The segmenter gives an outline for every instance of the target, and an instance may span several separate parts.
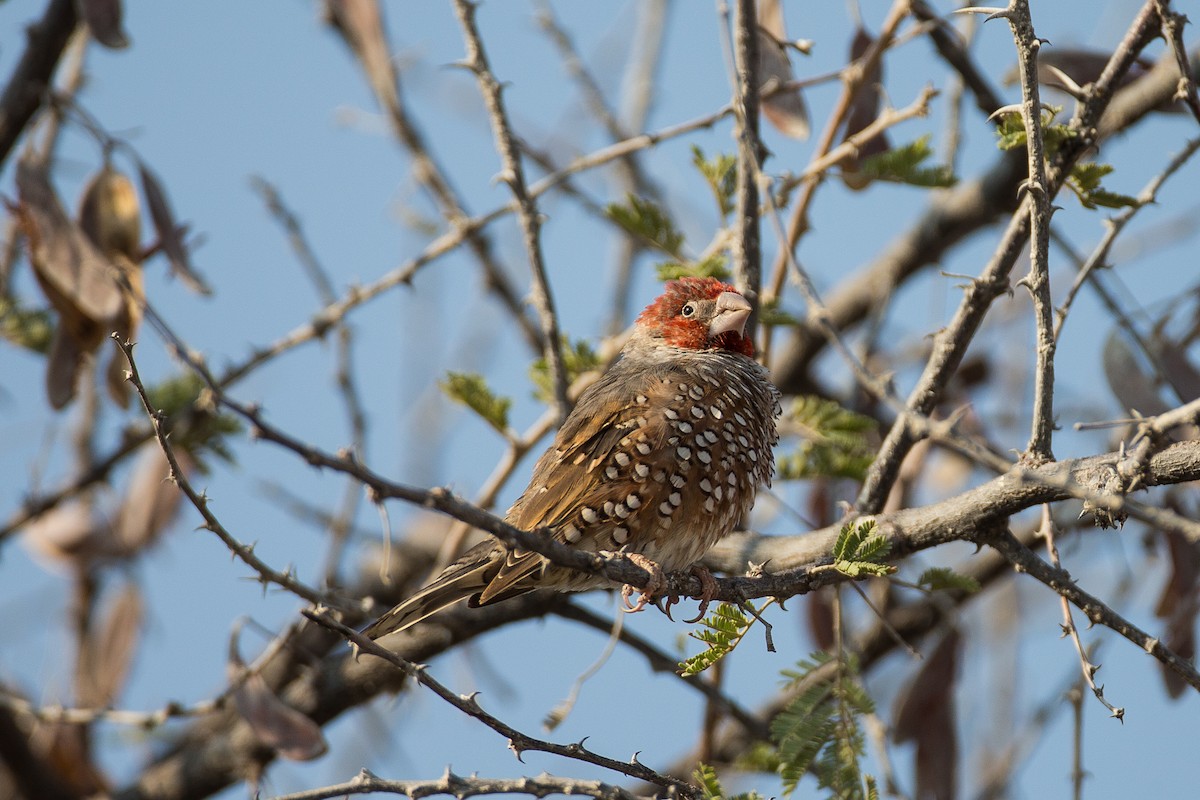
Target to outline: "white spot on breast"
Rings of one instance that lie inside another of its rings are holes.
[[[635,474],[640,478],[646,478],[649,474],[650,470],[648,466],[644,464],[640,464],[635,465],[634,470]]]
[[[714,488],[713,494],[715,498],[718,502],[722,500],[724,494],[723,489],[719,484]]]
[[[630,514],[629,509],[623,504],[617,504],[614,509],[614,515],[621,520],[626,519]]]
[[[737,480],[735,475],[730,471],[727,475],[727,483],[731,486],[737,487]]]
[[[738,425],[743,426],[747,426],[747,421],[744,417],[740,412],[734,412],[734,418]]]
[[[623,467],[628,466],[631,460],[627,454],[623,452],[617,452],[614,457],[614,460],[618,466]]]
[[[624,544],[629,538],[629,530],[625,527],[615,527],[612,533],[614,541],[618,544]]]
[[[640,454],[644,455],[648,455],[652,450],[651,446],[646,442],[639,442],[636,446],[636,448]]]
[[[596,523],[599,519],[598,515],[594,509],[585,506],[580,509],[580,514],[585,523],[592,524]]]
[[[674,409],[670,408],[666,408],[663,413],[666,418],[670,420],[674,420],[678,419],[678,414]]]
[[[697,456],[700,462],[707,465],[711,463],[712,459],[709,453],[705,450],[701,450],[697,452]]]
[[[639,393],[635,398],[635,402],[638,404],[645,404],[648,400],[646,396]]]
[[[747,452],[748,456],[752,462],[757,462],[758,458],[756,450],[750,448]]]
[[[709,413],[716,419],[721,419],[724,413],[717,407],[709,407]]]
[[[681,505],[682,501],[682,497],[680,492],[673,492],[668,496],[668,501],[672,506],[677,507]]]
[[[602,507],[604,514],[611,517],[613,515],[615,508],[615,503],[612,501],[605,501]]]
[[[563,529],[564,540],[569,543],[577,543],[582,538],[582,533],[578,527],[573,524],[567,524]]]
[[[737,437],[740,444],[744,447],[749,447],[749,441],[744,435],[740,435]]]
[[[680,421],[676,427],[681,432],[685,434],[689,433],[694,429],[690,423]]]
[[[715,506],[713,498],[711,496],[705,499],[704,508],[706,512],[710,514],[714,512]]]
[[[711,430],[705,430],[703,434],[710,444],[717,443],[719,438],[717,434]]]
[[[625,498],[625,504],[631,509],[638,509],[642,504],[640,497],[637,494],[631,493]]]
[[[610,466],[606,468],[605,473],[606,477],[612,480],[616,480],[619,475],[618,470],[614,467]]]
[[[660,514],[669,516],[673,513],[674,507],[665,501],[659,504],[658,510]]]
[[[697,406],[691,406],[690,412],[693,417],[697,419],[702,419],[704,416],[704,410]]]
[[[699,387],[693,387],[688,393],[690,398],[697,400],[701,399],[703,396],[703,390]]]
[[[691,450],[687,447],[681,446],[676,449],[676,453],[679,459],[687,461],[691,456]]]
[[[707,478],[703,478],[699,484],[699,486],[704,493],[710,493],[714,490],[710,480]]]
[[[680,489],[684,487],[687,481],[682,476],[677,474],[673,474],[670,479],[671,485],[675,488]]]

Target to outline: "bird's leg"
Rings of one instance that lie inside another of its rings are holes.
[[[656,593],[662,590],[667,584],[663,571],[659,565],[644,555],[630,552],[623,555],[631,561],[651,573],[651,578],[647,586],[643,589],[636,603],[631,603],[630,598],[637,588],[629,584],[625,584],[621,590],[623,609],[628,613],[635,613],[644,609]]]
[[[707,612],[708,607],[718,591],[717,583],[709,570],[700,564],[693,564],[688,571],[699,580],[702,588],[699,600],[700,602],[697,616],[691,620],[683,620],[688,624],[694,624],[700,621]]]

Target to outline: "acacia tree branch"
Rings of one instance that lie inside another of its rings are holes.
[[[518,215],[530,264],[532,279],[532,300],[538,312],[543,336],[543,352],[553,380],[555,398],[559,419],[564,418],[569,407],[567,394],[568,382],[560,344],[558,321],[546,273],[540,239],[540,217],[536,204],[527,189],[519,151],[507,117],[500,85],[491,70],[475,21],[476,4],[468,0],[455,0],[455,8],[464,32],[467,52],[465,66],[475,74],[485,101],[503,166],[501,178],[509,187],[516,199]]]
[[[909,409],[927,416],[932,412],[994,300],[1008,291],[1008,276],[1021,251],[1030,231],[1032,195],[1026,195],[1007,227],[991,258],[978,279],[969,285],[952,321],[937,335],[933,351],[908,400]],[[1157,18],[1153,0],[1148,0],[1109,61],[1099,80],[1090,87],[1088,102],[1082,104],[1070,124],[1078,134],[1064,143],[1057,153],[1047,176],[1047,198],[1053,198],[1065,180],[1070,168],[1095,142],[1095,128],[1120,79],[1134,63],[1138,55],[1157,34]],[[855,508],[862,513],[873,513],[882,508],[904,458],[917,440],[907,416],[900,416],[891,427],[859,493]]]
[[[273,797],[268,800],[323,800],[361,794],[386,793],[418,798],[446,795],[456,798],[464,798],[486,795],[510,794],[537,797],[560,795],[592,797],[602,800],[651,800],[652,796],[633,794],[615,785],[602,782],[552,776],[544,773],[534,778],[503,779],[456,775],[448,769],[441,778],[434,780],[389,780],[381,778],[364,769],[354,778],[344,783]]]
[[[634,758],[628,762],[623,762],[589,751],[582,742],[566,745],[558,744],[527,735],[499,719],[482,708],[473,695],[461,695],[451,690],[431,675],[426,667],[412,663],[360,633],[342,624],[327,612],[307,609],[302,612],[310,620],[334,631],[350,642],[361,652],[384,660],[387,664],[429,689],[440,698],[462,712],[476,719],[508,740],[508,746],[518,758],[526,751],[544,752],[591,764],[666,788],[670,788],[685,798],[700,796],[700,789],[691,784],[659,773],[643,765]]]
[[[1048,259],[1051,206],[1046,176],[1045,149],[1042,132],[1043,117],[1037,63],[1041,42],[1035,34],[1027,0],[1012,0],[1002,16],[1010,23],[1017,51],[1022,98],[1021,111],[1025,127],[1028,174],[1022,186],[1028,198],[1030,241],[1030,271],[1019,283],[1027,288],[1033,299],[1036,333],[1036,352],[1034,398],[1031,435],[1023,457],[1033,465],[1052,460],[1054,369],[1055,338],[1053,334],[1053,307],[1051,299]]]
[[[755,0],[734,0],[733,30],[734,94],[737,152],[735,223],[737,230],[733,243],[733,273],[737,286],[744,293],[754,309],[747,326],[747,334],[753,341],[762,283],[759,205],[760,165],[766,154],[759,137],[758,27]],[[729,31],[727,19],[722,31]],[[719,5],[724,6],[726,0],[719,0]]]
[[[50,88],[52,76],[72,34],[76,28],[77,18],[74,0],[50,0],[41,19],[28,29],[25,49],[0,97],[0,166],[4,163],[27,125],[43,102]]]

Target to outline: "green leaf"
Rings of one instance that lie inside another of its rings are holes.
[[[783,672],[789,680],[788,688],[797,694],[770,723],[771,740],[775,743],[779,774],[783,781],[785,793],[791,794],[808,773],[814,774],[820,787],[832,790],[830,797],[867,800],[874,785],[874,778],[861,772],[860,761],[865,749],[858,717],[874,712],[874,704],[858,679],[855,661],[851,658],[836,658],[819,652],[809,660],[800,662],[797,670]]]
[[[644,243],[682,261],[682,246],[684,238],[665,211],[652,200],[639,198],[631,194],[627,196],[626,204],[610,203],[605,209],[605,213],[608,218]]]
[[[886,537],[874,533],[876,525],[874,520],[868,519],[854,522],[843,526],[833,549],[834,568],[846,575],[853,578],[869,576],[883,576],[895,572],[896,567],[883,563],[890,551],[890,542]]]
[[[874,457],[874,442],[877,423],[869,417],[847,410],[834,401],[811,396],[797,397],[784,417],[789,426],[801,434],[802,440],[793,452],[779,454],[777,475],[782,479],[800,479],[814,477],[843,477],[862,481]]]
[[[214,402],[208,394],[208,386],[200,376],[191,371],[146,388],[147,399],[151,407],[164,415],[164,425],[170,436],[170,441],[173,447],[186,452],[193,458],[202,474],[209,472],[205,456],[210,453],[229,463],[235,463],[233,453],[226,441],[229,436],[241,434],[243,427],[241,422],[231,414],[217,412]]]
[[[731,154],[717,154],[710,161],[699,146],[693,144],[692,151],[694,164],[708,183],[716,201],[722,220],[735,209],[736,175],[736,157]]]
[[[14,344],[41,354],[48,353],[54,329],[53,321],[49,312],[43,309],[33,309],[22,307],[16,299],[8,297],[0,297],[0,336]]]
[[[924,167],[920,165],[932,156],[933,152],[929,144],[932,136],[926,135],[913,142],[895,147],[862,160],[858,171],[868,178],[903,183],[916,186],[935,188],[944,188],[953,186],[958,180],[948,165]]]
[[[740,642],[752,626],[754,620],[733,604],[722,602],[717,607],[714,612],[700,622],[702,627],[688,634],[693,638],[704,643],[707,649],[679,663],[680,674],[685,677],[696,675],[706,670],[733,650]]]
[[[502,434],[506,433],[508,426],[508,412],[511,405],[511,399],[497,396],[491,391],[483,377],[474,373],[447,372],[447,378],[438,383],[442,390],[452,399],[470,408],[495,429]]]
[[[958,590],[973,594],[981,589],[979,581],[972,577],[958,573],[949,568],[935,567],[924,570],[916,583],[933,591],[942,590]]]
[[[578,340],[572,343],[565,336],[560,351],[566,374],[566,379],[569,385],[583,373],[600,368],[600,359],[586,341]],[[554,401],[554,381],[547,360],[543,357],[536,360],[530,367],[530,377],[534,385],[534,396],[543,402],[550,403]]]
[[[1117,208],[1138,206],[1139,202],[1136,198],[1107,191],[1100,186],[1102,178],[1115,171],[1111,165],[1092,162],[1080,162],[1073,167],[1065,183],[1073,191],[1085,208],[1094,209],[1098,207]]]
[[[1077,135],[1066,124],[1053,124],[1053,121],[1061,111],[1061,107],[1051,106],[1043,109],[1041,121],[1043,144],[1046,155],[1051,156],[1061,148],[1062,144]],[[1018,111],[1011,111],[1000,116],[997,122],[996,133],[998,137],[998,147],[1002,150],[1012,150],[1026,145],[1026,133],[1022,114]]]
[[[703,800],[721,800],[724,796],[724,791],[718,779],[714,768],[701,762],[693,774],[694,779],[701,787]]]
[[[659,264],[656,269],[657,277],[661,281],[675,280],[684,277],[710,277],[725,281],[730,278],[730,274],[727,257],[723,255],[714,255],[696,262],[689,262],[669,261]]]

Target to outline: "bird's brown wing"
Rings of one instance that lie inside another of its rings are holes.
[[[643,437],[654,452],[660,451],[668,434],[667,420],[662,414],[663,403],[652,402],[655,393],[670,390],[658,370],[642,370],[636,375],[623,370],[619,362],[584,394],[558,433],[553,446],[538,460],[528,488],[507,513],[507,522],[527,531],[548,530],[557,541],[566,542],[565,530],[569,524],[578,524],[581,508],[600,508],[608,501],[618,502],[629,493],[628,478],[608,479],[602,469],[630,434]],[[496,575],[476,601],[482,605],[521,593],[521,583],[541,573],[547,561],[534,551],[511,550]],[[594,533],[579,542],[588,549],[596,549]]]

